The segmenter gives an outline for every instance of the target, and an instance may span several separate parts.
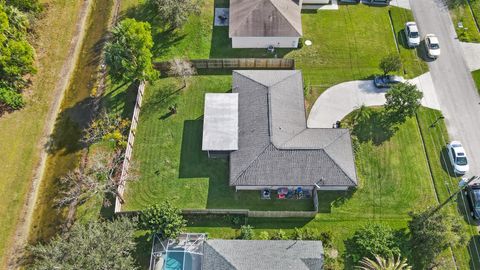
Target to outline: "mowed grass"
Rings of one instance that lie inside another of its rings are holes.
[[[455,29],[459,39],[465,42],[480,42],[480,33],[475,22],[474,14],[478,21],[480,18],[480,0],[470,0],[471,8],[469,5],[469,0],[457,0],[451,2],[456,4],[450,5],[450,12]],[[459,24],[464,25],[461,28]]]
[[[228,0],[204,0],[200,2],[200,14],[191,16],[182,28],[172,31],[167,28],[165,24],[138,0],[129,0],[122,3],[122,13],[124,17],[132,17],[150,22],[155,43],[154,52],[156,61],[165,61],[174,58],[204,59],[209,58],[253,58],[277,57],[292,58],[296,60],[296,68],[303,71],[305,83],[311,87],[311,91],[307,95],[307,105],[312,105],[316,98],[327,88],[339,83],[347,81],[372,78],[376,74],[382,73],[378,67],[380,60],[388,54],[398,53],[395,44],[395,35],[401,37],[405,22],[413,17],[411,11],[395,7],[380,8],[363,5],[341,5],[339,10],[314,12],[305,10],[302,14],[303,40],[311,40],[313,45],[295,49],[276,49],[275,53],[269,53],[264,49],[231,49],[231,41],[228,36],[228,27],[223,26],[213,26],[214,7],[228,7]],[[426,65],[417,56],[415,50],[407,49],[402,42],[400,46],[400,55],[404,64],[400,74],[408,78],[413,78],[427,71]],[[395,28],[392,32],[389,16],[391,10]]]
[[[480,93],[480,70],[477,70],[472,72],[472,76],[476,86],[478,92]]]
[[[422,108],[418,114],[418,120],[427,151],[426,151],[432,172],[434,177],[435,189],[438,195],[440,202],[444,202],[452,193],[458,190],[458,183],[460,179],[454,175],[447,155],[445,146],[448,142],[448,134],[444,121],[438,121],[435,125],[431,125],[442,115],[440,111],[424,108]],[[462,195],[458,195],[456,198],[444,207],[451,213],[458,217],[458,222],[464,225],[465,230],[469,236],[468,243],[465,247],[458,247],[453,249],[454,255],[459,269],[480,269],[480,239],[477,228],[477,224],[469,216],[469,212],[466,198]]]
[[[389,18],[389,10],[402,16],[393,16],[394,23],[397,27],[396,32],[402,32],[403,24],[412,16],[410,11],[395,7],[381,8],[371,7],[364,5],[342,5],[339,10],[331,11],[305,12],[301,15],[304,35],[304,40],[311,40],[314,45],[304,46],[300,49],[291,51],[285,57],[296,59],[296,68],[302,70],[306,84],[311,86],[312,90],[307,96],[307,102],[311,105],[321,93],[329,87],[342,82],[354,80],[371,79],[373,75],[382,73],[378,66],[383,57],[390,54],[397,54],[394,35]],[[413,50],[408,50],[401,46],[401,56],[404,70],[400,74],[409,78],[415,77],[425,72],[426,65],[420,62]]]
[[[259,210],[313,210],[312,199],[296,200],[260,200],[260,191],[254,191],[235,192],[233,188],[228,186],[228,163],[226,159],[209,159],[206,152],[201,151],[204,97],[206,92],[228,92],[231,87],[231,75],[205,75],[193,77],[186,89],[181,89],[182,84],[178,80],[170,78],[162,79],[147,87],[134,147],[134,159],[140,167],[140,180],[127,184],[125,210],[140,210],[150,205],[168,200],[181,208],[229,208]],[[178,104],[177,114],[170,115],[168,108],[173,103]]]
[[[13,234],[33,176],[34,169],[38,162],[40,148],[39,144],[45,124],[46,116],[55,97],[51,94],[59,78],[59,72],[66,58],[82,1],[46,0],[41,2],[48,5],[41,18],[35,25],[36,36],[31,38],[36,47],[38,73],[34,76],[32,85],[25,94],[27,104],[25,108],[10,114],[0,117],[0,148],[2,152],[2,161],[0,165],[0,254],[1,265],[6,264],[5,251],[13,239]]]

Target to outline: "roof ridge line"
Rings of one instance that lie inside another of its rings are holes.
[[[208,241],[205,241],[206,244],[213,250],[214,250],[216,254],[217,254],[222,258],[234,269],[236,269],[236,268],[226,257],[221,254],[218,250],[208,243]],[[203,265],[202,266],[203,268]]]
[[[345,133],[349,133],[349,130],[347,129],[341,129],[345,131],[344,132],[340,134],[328,144],[322,149],[326,149],[339,139],[341,137],[345,135]]]
[[[253,11],[256,10],[259,5],[260,5],[261,1],[257,1],[259,2],[256,4],[254,9],[251,9],[249,13],[244,16],[245,17],[246,17],[252,14]],[[234,30],[231,32],[235,32],[238,28],[241,28],[239,27],[245,23],[243,21],[242,23],[238,25],[235,29],[231,29]],[[230,34],[230,22],[229,24],[229,36]],[[229,4],[229,8],[230,10],[230,6]],[[269,0],[268,0],[269,2],[271,1]]]
[[[287,17],[283,11],[282,13],[282,10],[277,7],[274,3],[274,1],[270,0],[268,0],[274,7],[278,12],[282,14],[284,18],[288,18]],[[296,27],[291,23],[289,19],[286,19],[287,23],[298,33],[296,34],[302,35],[302,33],[300,33]],[[301,10],[300,8],[300,12],[301,14]],[[289,0],[292,1],[293,3],[293,0]]]
[[[325,150],[327,149],[322,149],[325,153],[330,159],[340,170],[346,177],[352,183],[356,186],[358,186],[358,182],[357,184],[345,171],[342,167],[342,166],[339,165],[334,158],[332,158],[330,154]],[[356,172],[355,170],[355,174],[356,176]]]
[[[242,176],[247,171],[260,156],[264,154],[267,149],[270,145],[273,145],[270,141],[259,154],[250,162],[248,166],[247,166],[243,169],[241,171],[235,178],[235,184],[241,175]]]

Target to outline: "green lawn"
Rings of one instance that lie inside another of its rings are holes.
[[[477,90],[480,94],[480,70],[477,70],[472,72],[472,76],[476,85],[477,89]]]
[[[451,0],[451,2],[456,4],[450,5],[450,12],[454,26],[456,30],[458,36],[461,41],[470,42],[480,42],[480,33],[475,23],[473,13],[478,21],[480,18],[480,0],[470,0],[471,9],[468,4],[468,0]],[[463,24],[463,27],[459,27],[459,23]]]
[[[127,0],[122,6],[124,16],[128,16],[143,20],[148,20],[152,25],[155,44],[154,53],[157,61],[163,61],[178,57],[184,57],[194,59],[202,58],[265,57],[282,57],[295,59],[297,69],[302,69],[306,84],[312,86],[311,92],[307,96],[307,106],[311,105],[321,93],[329,87],[342,82],[361,79],[367,79],[380,72],[378,65],[382,57],[388,54],[397,53],[394,35],[398,36],[400,44],[400,54],[403,64],[403,70],[399,73],[408,78],[415,77],[427,71],[427,65],[416,56],[416,50],[405,48],[403,40],[403,24],[413,17],[411,11],[395,7],[381,8],[374,8],[363,5],[342,5],[339,10],[330,11],[306,12],[302,13],[303,34],[303,40],[309,39],[314,43],[310,47],[304,46],[299,49],[278,49],[275,54],[268,54],[265,49],[232,49],[230,40],[228,36],[228,27],[213,27],[212,22],[214,7],[228,7],[228,0],[203,0],[200,14],[191,16],[183,28],[175,31],[166,30],[156,16],[146,15],[145,8],[136,0]],[[393,34],[388,12],[392,11],[392,17],[395,28]]]
[[[236,192],[228,186],[228,162],[223,159],[209,159],[205,152],[201,151],[204,93],[209,92],[226,92],[230,90],[231,84],[231,76],[225,75],[207,75],[193,77],[188,88],[183,90],[178,90],[181,85],[177,80],[169,78],[159,80],[154,84],[148,86],[137,132],[134,150],[134,159],[140,163],[141,179],[137,182],[130,182],[127,187],[125,210],[135,210],[142,209],[151,204],[169,200],[173,201],[176,205],[182,208],[235,208],[255,210],[312,210],[313,205],[311,200],[260,200],[260,192],[254,191]],[[168,108],[173,97],[178,104],[178,113],[169,117]]]
[[[320,210],[315,219],[279,219],[249,218],[248,223],[255,227],[256,231],[272,231],[280,228],[290,233],[296,227],[310,227],[320,231],[332,231],[335,237],[335,245],[342,254],[345,250],[344,241],[363,225],[374,222],[383,223],[399,229],[406,227],[410,211],[423,209],[435,203],[434,190],[422,144],[419,130],[416,120],[412,118],[402,125],[397,133],[380,144],[375,144],[370,141],[360,143],[356,152],[356,161],[360,187],[354,192],[319,192]],[[126,210],[136,209],[165,200],[173,200],[179,207],[213,208],[231,202],[233,207],[242,208],[248,206],[262,207],[257,194],[247,202],[243,202],[244,195],[226,191],[218,192],[220,187],[225,187],[228,180],[220,170],[225,164],[220,160],[213,160],[206,163],[192,157],[202,155],[199,148],[190,143],[186,143],[181,139],[192,132],[187,122],[201,118],[202,112],[200,108],[194,110],[194,104],[203,104],[203,91],[218,92],[227,91],[230,81],[228,76],[223,77],[223,81],[217,76],[198,76],[191,84],[190,88],[180,95],[178,114],[162,120],[161,116],[166,113],[158,99],[154,96],[153,91],[159,91],[159,83],[155,84],[147,95],[135,146],[135,159],[140,162],[143,175],[138,182],[129,183],[126,196]],[[188,231],[209,233],[211,238],[233,238],[238,236],[238,226],[228,220],[216,219],[202,219],[189,222]],[[185,177],[189,175],[196,176],[203,172],[204,178],[186,178],[179,177],[185,169],[182,164],[182,157],[187,152],[190,157],[187,161],[195,161],[191,171],[185,171]],[[168,89],[175,89],[176,84],[162,80],[161,84]],[[156,108],[155,112],[150,111],[151,105]],[[192,89],[196,85],[202,87]],[[281,201],[288,204],[293,202]]]
[[[418,119],[423,137],[426,146],[428,158],[434,178],[435,188],[441,202],[448,198],[450,194],[458,189],[458,178],[454,177],[448,159],[445,146],[448,141],[448,136],[446,127],[443,121],[439,121],[436,125],[432,125],[441,115],[440,111],[422,108],[418,114]],[[467,247],[454,248],[454,255],[460,269],[476,269],[480,268],[480,255],[479,257],[480,243],[478,233],[475,222],[472,221],[468,214],[466,202],[464,196],[459,196],[445,207],[452,213],[457,214],[459,220],[464,226],[470,237]]]

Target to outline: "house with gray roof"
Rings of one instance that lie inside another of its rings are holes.
[[[301,1],[287,0],[230,0],[229,17],[229,36],[232,40],[232,48],[266,48],[270,46],[281,48],[297,48],[299,39],[302,35],[301,12]]]
[[[235,122],[238,126],[238,136],[235,137],[237,150],[224,149],[229,152],[229,184],[239,190],[251,190],[274,189],[285,187],[292,188],[301,187],[306,190],[311,190],[315,188],[322,190],[344,190],[357,185],[357,178],[351,139],[349,129],[333,128],[308,128],[306,124],[306,115],[302,75],[298,70],[241,70],[233,71],[232,86],[232,93],[223,95],[236,95],[238,103],[234,105],[238,110],[238,118]],[[204,119],[204,127],[209,125],[208,119]],[[225,133],[221,128],[217,132]],[[209,140],[204,136],[203,141]],[[217,147],[216,151],[223,151]]]
[[[250,270],[254,269],[271,270],[320,270],[323,268],[324,256],[322,241],[281,240],[237,240],[207,239],[206,234],[190,233],[180,235],[177,239],[172,239],[164,241],[155,236],[151,255],[150,270],[168,270],[172,269],[185,270]]]

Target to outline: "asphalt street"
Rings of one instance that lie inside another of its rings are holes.
[[[476,89],[475,85],[463,56],[461,45],[456,35],[448,10],[443,1],[437,0],[411,0],[410,4],[421,35],[432,33],[437,35],[439,39],[441,50],[441,56],[436,60],[428,63],[439,103],[447,124],[447,128],[451,139],[461,141],[467,153],[469,159],[470,171],[466,176],[480,175],[480,99]]]

